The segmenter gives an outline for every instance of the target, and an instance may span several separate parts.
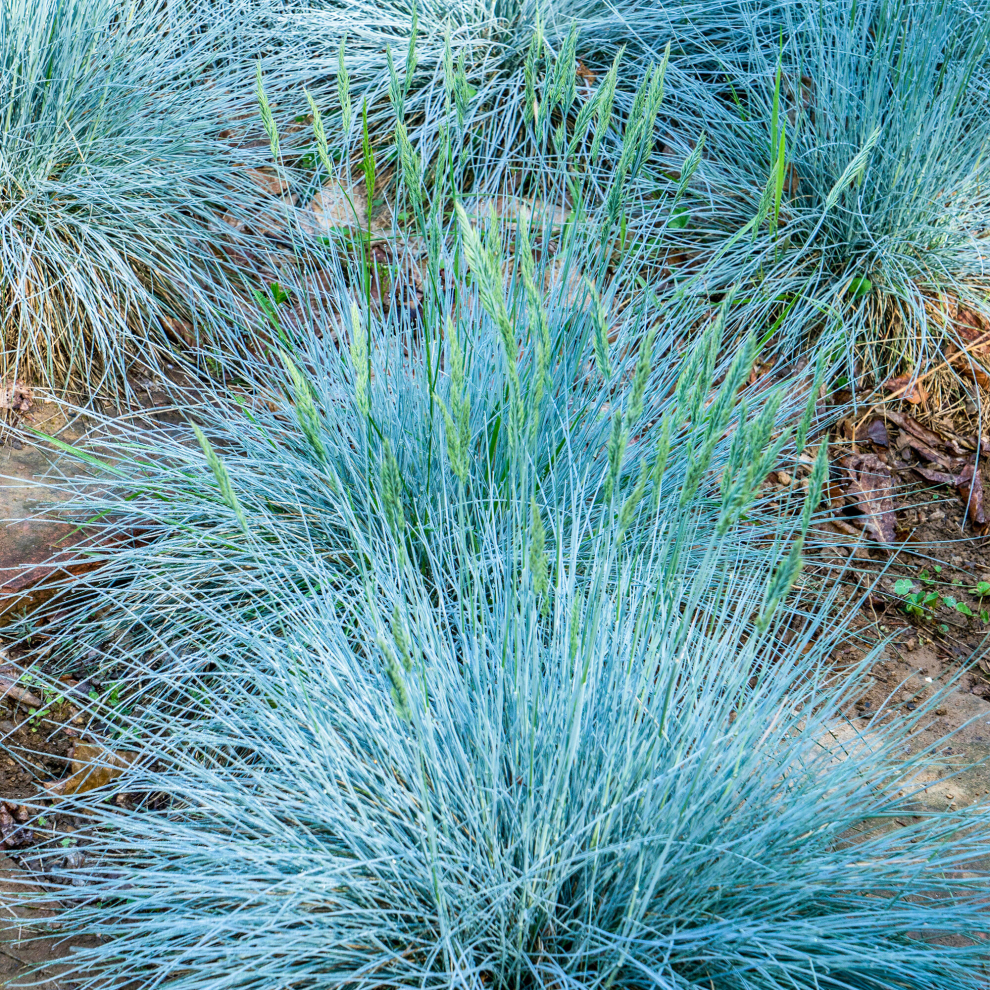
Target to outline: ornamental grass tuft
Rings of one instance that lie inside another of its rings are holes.
[[[444,5],[307,0],[287,4],[272,21],[271,50],[263,61],[266,74],[282,94],[313,90],[344,151],[358,149],[363,126],[375,147],[390,147],[396,117],[406,121],[410,143],[427,168],[452,169],[462,193],[486,194],[538,189],[541,172],[559,160],[569,140],[583,139],[595,124],[594,151],[608,139],[612,107],[620,80],[627,82],[620,68],[623,43],[617,39],[642,30],[655,37],[655,13],[631,1],[611,6],[572,2],[541,4],[518,0],[492,7],[462,1]],[[455,131],[455,160],[442,160],[447,128]]]
[[[0,121],[0,264],[4,273],[0,310],[3,344],[0,377],[31,379],[50,388],[112,395],[127,390],[127,372],[135,361],[155,369],[170,346],[168,331],[180,326],[179,338],[195,336],[201,311],[223,300],[231,273],[222,253],[235,228],[220,218],[251,216],[261,198],[245,176],[250,157],[235,161],[232,150],[217,138],[237,104],[217,86],[206,85],[204,74],[217,57],[218,41],[191,7],[170,1],[117,3],[101,0],[6,0],[0,8],[0,92],[4,109]]]
[[[761,567],[698,513],[680,507],[688,482],[677,477],[643,538],[630,545],[620,514],[607,521],[575,497],[561,501],[523,456],[514,459],[504,505],[480,505],[469,486],[449,485],[414,556],[410,520],[403,553],[394,501],[343,507],[355,576],[344,583],[338,562],[312,553],[310,594],[273,574],[267,608],[284,619],[248,623],[219,596],[198,606],[229,646],[191,660],[200,675],[178,680],[143,650],[130,655],[131,674],[153,684],[144,704],[116,715],[116,742],[133,762],[110,786],[62,798],[58,811],[76,815],[78,845],[70,869],[53,848],[49,877],[65,907],[55,918],[64,936],[99,936],[69,958],[67,978],[83,989],[116,979],[137,987],[575,987],[930,990],[977,990],[987,980],[985,846],[989,809],[927,810],[918,779],[936,754],[918,738],[938,696],[905,719],[852,724],[843,716],[865,683],[872,656],[855,672],[832,675],[828,654],[837,632],[809,618],[780,657],[781,599],[798,573],[799,558],[785,546],[765,551]],[[577,447],[565,444],[561,473],[583,474],[587,467]],[[242,568],[223,580],[257,597],[257,577]]]
[[[742,284],[732,325],[771,336],[777,353],[788,359],[818,337],[854,380],[856,361],[877,386],[890,374],[924,368],[945,341],[964,351],[989,326],[986,234],[988,218],[985,189],[990,118],[986,110],[990,24],[983,6],[955,2],[921,3],[914,0],[867,0],[852,7],[844,3],[735,4],[726,18],[732,30],[711,39],[700,28],[674,62],[694,73],[695,88],[666,87],[674,130],[705,134],[695,181],[683,200],[680,230],[668,233],[696,263],[705,306],[708,293]],[[960,356],[945,369],[949,378],[973,381],[970,358]]]

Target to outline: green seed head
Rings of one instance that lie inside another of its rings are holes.
[[[534,592],[539,598],[543,598],[547,593],[549,586],[549,568],[546,553],[546,536],[543,521],[535,497],[531,497],[531,524],[529,558],[530,569]]]
[[[338,98],[341,108],[341,115],[342,129],[345,136],[349,133],[352,119],[352,113],[348,74],[345,59],[345,53],[346,35],[341,38],[338,54],[338,69],[337,84]]]

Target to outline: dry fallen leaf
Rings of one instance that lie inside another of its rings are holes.
[[[963,303],[959,303],[956,312],[956,324],[962,335],[967,341],[971,342],[977,339],[983,334],[990,330],[990,322],[986,314],[980,312]]]
[[[877,446],[885,448],[889,446],[889,439],[885,424],[882,419],[874,419],[867,427],[866,435],[870,441]]]
[[[902,434],[898,444],[898,450],[908,446],[928,462],[937,464],[947,470],[951,470],[952,467],[950,458],[930,447],[921,441],[909,435]]]
[[[889,467],[874,454],[857,454],[842,459],[841,463],[846,469],[850,481],[845,490],[846,498],[853,498],[864,515],[864,528],[870,529],[879,543],[892,543],[895,536],[896,519],[893,500],[893,476]]]
[[[30,831],[19,824],[5,803],[0,803],[0,848],[10,849],[28,844],[34,838]]]
[[[944,438],[928,429],[912,417],[894,410],[884,410],[884,417],[929,446],[937,446],[944,443]]]
[[[912,374],[906,374],[889,380],[884,384],[884,388],[895,393],[896,397],[915,405],[921,404],[927,401],[928,395],[922,382]]]
[[[981,526],[986,524],[981,473],[975,463],[965,465],[959,476],[961,484],[957,485],[957,489],[966,507],[966,515],[974,523]]]
[[[196,334],[193,326],[190,322],[176,318],[168,317],[163,317],[162,320],[163,327],[166,333],[180,341],[186,346],[191,347],[195,346],[196,342]]]
[[[954,366],[957,371],[967,375],[985,390],[990,389],[990,378],[983,369],[987,362],[987,353],[990,348],[990,336],[985,315],[962,304],[958,306],[957,317],[953,324],[960,335],[959,346],[949,345],[946,351],[946,363]]]
[[[947,447],[958,453],[962,451],[953,440],[935,433],[923,426],[910,416],[888,409],[884,414],[886,419],[896,424],[901,430],[896,444],[898,451],[908,446],[926,460],[940,465],[947,470],[952,469],[949,456],[941,451]]]
[[[581,59],[576,59],[576,70],[575,75],[589,86],[594,85],[597,81],[597,75],[586,66]]]

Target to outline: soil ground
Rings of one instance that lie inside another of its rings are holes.
[[[44,873],[74,855],[73,821],[59,812],[55,801],[42,826],[21,827],[32,815],[23,803],[37,797],[45,785],[63,781],[73,773],[72,758],[75,745],[86,742],[87,732],[71,699],[88,694],[89,684],[66,681],[64,699],[46,707],[43,718],[36,717],[31,679],[19,677],[19,666],[26,659],[23,649],[5,641],[2,627],[44,601],[38,585],[73,546],[74,527],[37,520],[40,480],[50,476],[58,461],[52,453],[30,442],[26,430],[37,430],[72,444],[94,426],[90,418],[66,419],[55,403],[34,399],[15,422],[16,432],[0,422],[0,987],[32,986],[40,990],[67,990],[68,984],[59,977],[60,961],[72,948],[45,920],[59,907],[53,899],[50,908],[31,908],[17,904],[19,896],[45,894]],[[164,392],[149,380],[131,382],[139,405],[164,426],[179,421],[170,407],[163,407]],[[39,860],[36,847],[53,841],[61,853]]]
[[[50,908],[32,909],[12,905],[11,895],[39,889],[32,882],[32,873],[17,864],[13,859],[0,855],[0,959],[0,986],[12,988],[20,984],[30,984],[34,990],[66,990],[66,984],[59,979],[60,961],[71,952],[72,945],[59,936],[45,920],[54,913],[57,903],[53,901]],[[75,940],[73,944],[82,945],[83,941]]]

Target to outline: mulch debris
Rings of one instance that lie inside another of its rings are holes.
[[[962,436],[943,428],[937,431],[924,425],[910,414],[891,409],[877,409],[854,422],[851,418],[841,421],[839,433],[830,447],[831,460],[840,483],[830,486],[831,506],[842,514],[847,524],[858,527],[879,545],[893,546],[909,524],[896,500],[910,487],[925,482],[954,489],[963,511],[962,530],[971,536],[985,536],[987,524],[984,490],[986,461],[990,454],[990,440],[977,436]]]

